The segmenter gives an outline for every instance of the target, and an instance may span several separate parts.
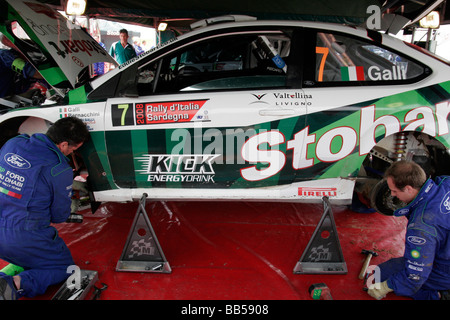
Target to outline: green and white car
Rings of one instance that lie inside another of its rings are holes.
[[[42,105],[5,104],[0,111],[0,131],[3,139],[19,133],[45,132],[49,124],[62,117],[75,116],[83,119],[90,129],[91,139],[79,150],[87,171],[92,202],[137,200],[146,192],[152,200],[236,200],[320,202],[326,195],[332,204],[350,204],[355,196],[385,213],[392,213],[393,199],[386,198],[387,188],[380,185],[384,171],[392,162],[402,158],[418,162],[432,175],[449,174],[450,67],[448,63],[417,47],[376,31],[334,24],[293,21],[261,21],[239,17],[235,21],[199,27],[131,60],[100,77],[93,79],[82,75],[89,65],[100,60],[115,63],[89,35],[44,5],[29,1],[8,0],[7,8],[2,8],[2,32],[26,53],[27,48],[11,29],[11,23],[18,23],[31,38],[35,52],[27,54],[56,93]]]

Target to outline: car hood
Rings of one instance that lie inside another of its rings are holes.
[[[57,11],[44,4],[29,0],[7,0],[0,5],[0,32],[13,43],[13,47],[29,60],[51,86],[61,89],[72,89],[89,80],[89,66],[98,62],[107,62],[117,65],[115,61],[84,29],[70,21]],[[26,33],[29,39],[25,39],[22,33]]]

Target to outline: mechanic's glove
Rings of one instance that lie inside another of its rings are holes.
[[[77,180],[74,180],[73,183],[73,190],[79,191],[83,192],[87,194],[88,192],[88,190],[86,186],[87,185],[86,182],[82,182]]]
[[[394,291],[388,287],[387,282],[388,281],[383,281],[385,282],[377,283],[373,284],[369,286],[367,293],[372,297],[378,300],[380,300],[384,298],[387,294],[388,293]]]

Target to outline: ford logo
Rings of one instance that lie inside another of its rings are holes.
[[[398,211],[397,214],[398,215],[404,215],[408,214],[409,210],[410,209],[402,209]]]
[[[426,243],[426,240],[423,238],[416,236],[410,236],[406,239],[411,243],[417,245],[422,245]]]
[[[82,61],[77,57],[76,56],[72,56],[72,60],[80,67],[82,67],[80,68],[84,67],[84,65]]]
[[[450,197],[449,195],[450,191],[446,193],[446,194],[443,198],[440,205],[440,209],[441,213],[442,213],[446,214],[450,212]]]
[[[31,168],[31,164],[25,159],[19,155],[12,153],[8,153],[4,156],[4,160],[11,166],[18,169],[27,169]]]

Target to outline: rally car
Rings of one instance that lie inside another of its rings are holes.
[[[44,5],[33,1],[7,0],[7,6],[1,10],[1,30],[34,64],[50,85],[52,94],[42,103],[36,101],[4,103],[0,112],[0,131],[3,141],[19,133],[45,132],[48,126],[61,117],[74,116],[83,119],[91,133],[91,139],[78,151],[86,168],[89,189],[94,202],[137,200],[146,192],[150,200],[237,200],[317,202],[326,197],[334,204],[351,204],[356,198],[364,205],[389,214],[397,204],[381,181],[386,168],[394,161],[405,158],[420,163],[430,176],[448,174],[450,138],[449,129],[450,67],[448,63],[424,50],[380,32],[350,26],[313,22],[256,20],[249,17],[238,17],[237,21],[203,26],[164,43],[97,78],[89,77],[89,66],[99,61],[115,63],[87,33]],[[31,40],[22,40],[14,29],[14,24],[21,26]]]

